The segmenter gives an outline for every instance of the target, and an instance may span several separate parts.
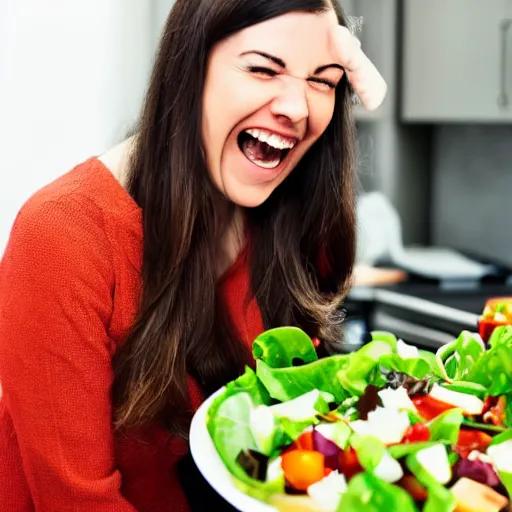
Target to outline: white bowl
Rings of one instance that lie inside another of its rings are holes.
[[[231,475],[223,463],[213,443],[206,426],[206,420],[207,412],[213,401],[216,397],[223,392],[225,388],[222,388],[211,396],[199,407],[194,416],[191,424],[190,433],[190,444],[191,454],[199,470],[211,487],[230,504],[238,509],[242,512],[277,512],[278,509],[249,496],[236,488]]]

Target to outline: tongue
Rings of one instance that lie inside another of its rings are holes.
[[[267,169],[272,169],[278,166],[281,161],[281,150],[272,147],[266,143],[253,139],[243,142],[242,148],[244,155],[254,164]]]

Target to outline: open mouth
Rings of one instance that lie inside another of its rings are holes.
[[[264,169],[274,169],[279,166],[293,147],[297,144],[296,140],[281,136],[266,130],[258,129],[249,129],[241,132],[238,137],[238,144],[240,149],[247,159],[254,164]]]

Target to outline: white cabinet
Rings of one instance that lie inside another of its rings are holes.
[[[427,122],[481,122],[512,123],[512,0],[404,0],[403,32],[402,105],[402,119],[406,121]]]

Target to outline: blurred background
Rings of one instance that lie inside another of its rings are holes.
[[[408,297],[424,299],[425,292],[411,291],[413,285],[443,291],[444,306],[475,314],[488,294],[509,293],[512,252],[512,0],[341,0],[355,34],[388,83],[389,93],[381,109],[369,114],[356,107],[359,149],[358,168],[360,183],[358,261],[362,267],[399,269],[406,272]],[[17,210],[34,191],[90,156],[99,154],[124,138],[135,120],[143,97],[154,51],[173,0],[90,0],[83,2],[64,0],[2,0],[0,7],[0,223],[0,255],[4,248]],[[352,293],[352,304],[376,304],[375,286],[360,286]],[[446,304],[448,288],[465,297],[478,292],[478,301],[470,305]],[[482,285],[501,287],[482,290]]]

